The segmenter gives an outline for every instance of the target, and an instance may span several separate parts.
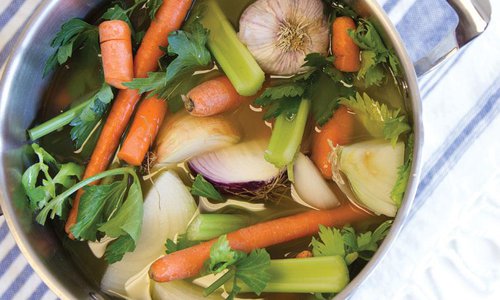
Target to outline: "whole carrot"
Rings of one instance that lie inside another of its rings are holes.
[[[229,80],[225,75],[217,78],[207,81],[197,86],[190,91],[184,99],[186,109],[192,116],[210,116],[226,112],[236,108],[247,98],[239,95]]]
[[[192,0],[165,0],[157,12],[156,16],[146,34],[136,55],[134,62],[134,73],[135,77],[146,77],[148,72],[156,71],[158,65],[158,59],[164,54],[159,48],[168,44],[168,34],[173,31],[179,29],[192,3]],[[123,134],[135,107],[140,98],[140,94],[134,90],[121,90],[114,102],[110,114],[105,123],[97,144],[85,171],[84,175],[84,179],[90,177],[106,170],[119,144],[120,138]],[[64,227],[70,238],[74,238],[70,230],[77,220],[79,200],[83,192],[81,189],[76,196],[67,221]]]
[[[330,154],[332,150],[331,146],[342,145],[347,144],[352,137],[354,126],[355,115],[348,111],[348,109],[344,106],[340,106],[335,112],[332,118],[322,127],[321,127],[319,132],[313,132],[312,151],[311,158],[321,173],[326,178],[331,178],[332,174],[330,158]]]
[[[233,249],[248,252],[259,248],[263,248],[316,234],[319,229],[319,225],[332,226],[339,226],[369,218],[370,214],[348,205],[344,205],[331,210],[326,210],[310,211],[287,217],[277,219],[247,227],[228,234],[227,239]],[[149,272],[151,278],[156,281],[163,282],[188,278],[198,275],[204,264],[210,255],[210,248],[217,241],[215,239],[164,256],[155,261],[151,266]]]
[[[99,33],[101,53],[105,80],[109,84],[119,89],[127,89],[122,83],[131,81],[134,75],[133,64],[133,58],[131,36],[131,30],[126,22],[119,20],[112,20],[110,21],[105,21],[99,25]]]
[[[153,20],[142,41],[141,46],[138,50],[134,62],[134,71],[135,77],[140,78],[147,77],[147,73],[156,70],[158,67],[158,59],[164,55],[164,51],[159,47],[168,47],[168,35],[172,32],[180,28],[192,4],[193,0],[164,0],[163,3],[158,10]]]
[[[92,155],[83,175],[83,180],[105,171],[115,152],[121,137],[134,110],[135,105],[140,98],[140,94],[135,90],[121,90],[115,100]],[[68,234],[73,237],[70,230],[77,220],[79,201],[83,194],[83,190],[79,190],[76,195],[68,218],[65,225],[65,229]],[[96,185],[98,182],[94,182]]]
[[[355,30],[356,26],[352,18],[345,16],[336,18],[332,25],[332,52],[335,57],[334,65],[338,69],[345,72],[357,72],[360,68],[360,50],[348,33],[348,30]]]
[[[134,118],[134,120],[129,130],[128,135],[118,153],[118,157],[131,165],[140,166],[149,148],[152,144],[164,119],[164,117],[167,111],[167,101],[154,97],[143,100],[139,106]]]

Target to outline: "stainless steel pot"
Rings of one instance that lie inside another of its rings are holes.
[[[0,86],[0,184],[1,192],[0,203],[11,231],[21,250],[31,265],[49,287],[61,298],[95,299],[109,298],[99,290],[99,272],[92,264],[78,265],[72,258],[71,251],[66,250],[52,228],[39,226],[34,220],[20,186],[21,175],[23,171],[22,150],[26,142],[26,131],[35,118],[44,92],[49,82],[41,76],[45,61],[52,52],[49,42],[65,21],[73,17],[84,17],[107,1],[101,0],[45,0],[31,19],[10,58]],[[370,16],[380,30],[386,43],[394,48],[402,63],[406,105],[410,111],[415,133],[415,154],[412,172],[403,204],[398,213],[390,233],[372,260],[338,297],[342,299],[348,297],[369,275],[382,259],[396,238],[407,216],[417,189],[421,165],[421,153],[423,141],[423,130],[420,97],[416,78],[436,65],[485,30],[490,19],[491,8],[488,0],[447,0],[459,15],[459,24],[454,35],[444,40],[427,56],[414,64],[409,58],[398,33],[380,6],[373,0],[350,0],[351,4],[362,16]]]

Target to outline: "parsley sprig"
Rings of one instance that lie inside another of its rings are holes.
[[[186,30],[180,30],[172,32],[168,37],[169,45],[166,53],[173,59],[164,72],[149,73],[147,78],[136,78],[132,81],[124,84],[129,88],[139,90],[140,93],[151,92],[149,96],[155,95],[162,99],[177,99],[181,96],[178,94],[179,88],[183,82],[188,81],[196,71],[210,69],[212,66],[212,57],[206,45],[208,38],[208,31],[203,27],[199,21],[191,22]]]
[[[243,283],[251,289],[251,291],[259,295],[265,288],[270,278],[269,268],[270,266],[270,257],[266,250],[262,249],[258,249],[253,251],[249,254],[231,248],[225,234],[219,238],[217,242],[212,245],[210,252],[210,257],[206,264],[207,273],[216,274],[225,272],[220,278],[204,290],[205,297],[211,294],[228,281],[232,287],[227,298],[229,300],[233,300],[241,289],[239,284]]]
[[[97,27],[79,19],[74,18],[63,24],[60,30],[52,41],[50,46],[56,49],[55,53],[49,57],[44,68],[43,75],[44,77],[54,70],[58,65],[62,65],[67,62],[75,50],[85,47],[91,47],[95,50],[96,55],[100,52],[98,37],[98,31]]]

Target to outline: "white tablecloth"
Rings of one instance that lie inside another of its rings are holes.
[[[491,0],[493,9],[492,21],[487,31],[438,69],[419,79],[422,94],[425,141],[423,154],[424,164],[422,179],[411,214],[398,239],[373,274],[354,294],[353,299],[500,299],[500,192],[500,63],[500,0]],[[399,30],[413,59],[421,58],[441,39],[452,31],[458,19],[444,0],[379,0]],[[0,299],[52,299],[56,297],[34,273],[18,250],[2,217],[0,219]],[[41,0],[0,0],[0,67],[4,63],[24,23]]]

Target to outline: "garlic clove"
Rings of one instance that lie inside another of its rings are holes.
[[[308,1],[298,0],[258,0],[248,7],[240,18],[240,27],[239,38],[244,43],[265,72],[275,75],[292,75],[304,70],[302,66],[306,55],[314,52],[323,54],[327,53],[329,42],[329,26],[323,12],[324,8],[322,0],[312,0]]]

